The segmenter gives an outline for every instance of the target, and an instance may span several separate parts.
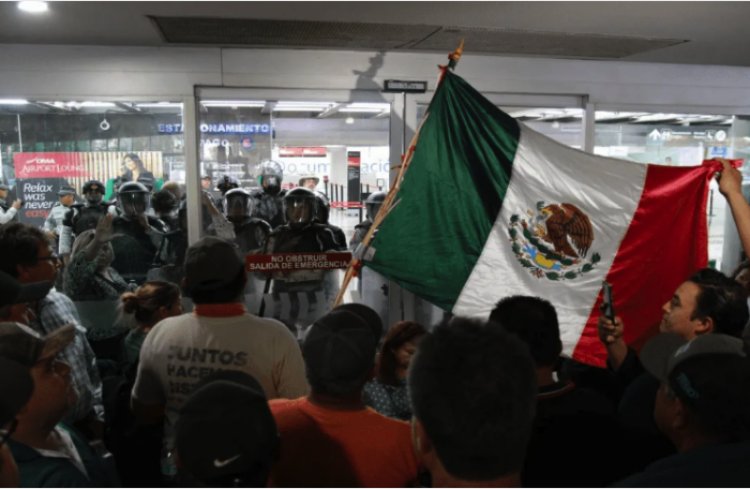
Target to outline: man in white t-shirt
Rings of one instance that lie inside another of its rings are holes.
[[[202,378],[221,370],[236,370],[250,374],[260,383],[268,399],[279,398],[295,398],[306,395],[308,388],[301,351],[291,332],[279,321],[257,317],[246,312],[243,303],[243,293],[247,277],[243,261],[235,245],[217,237],[206,237],[193,244],[186,253],[183,288],[195,304],[194,312],[162,320],[150,331],[142,347],[136,380],[132,393],[132,405],[135,416],[143,423],[157,422],[165,416],[165,441],[167,451],[171,451],[173,444],[173,430],[179,409],[194,387]]]

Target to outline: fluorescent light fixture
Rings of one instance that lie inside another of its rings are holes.
[[[172,102],[154,102],[152,103],[136,103],[135,106],[139,108],[181,108],[183,104]]]
[[[346,106],[339,109],[339,112],[350,113],[373,113],[390,112],[390,104],[386,103],[351,103]]]
[[[231,100],[205,100],[200,103],[205,107],[232,107],[255,108],[262,108],[266,105],[264,101],[240,100],[235,101]]]
[[[27,100],[21,99],[0,99],[0,105],[26,105],[29,103]]]
[[[335,105],[333,102],[315,102],[293,101],[279,101],[272,110],[275,112],[322,112]]]
[[[43,13],[48,10],[48,6],[47,2],[43,1],[18,1],[18,8],[24,12],[33,13]]]
[[[109,102],[89,101],[85,101],[78,104],[79,107],[86,108],[111,108],[116,106],[115,103]]]
[[[272,112],[314,112],[319,113],[324,111],[327,109],[323,108],[314,106],[297,106],[293,107],[275,107]]]

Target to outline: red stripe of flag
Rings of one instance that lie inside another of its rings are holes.
[[[692,274],[707,265],[708,253],[708,231],[706,215],[706,206],[709,189],[708,182],[720,167],[717,162],[705,162],[703,166],[690,169],[649,164],[640,201],[607,276],[607,281],[612,284],[615,313],[623,319],[625,342],[638,348],[657,331],[662,315],[661,306],[671,298],[676,288]],[[597,324],[602,298],[600,293],[573,354],[573,358],[588,364],[604,366],[606,361],[606,350],[598,339]],[[645,282],[641,277],[649,275],[659,278]]]

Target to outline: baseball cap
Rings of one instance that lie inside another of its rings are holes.
[[[675,334],[659,334],[648,342],[641,351],[640,358],[645,369],[659,380],[669,385],[678,397],[696,402],[704,401],[710,396],[716,398],[718,388],[729,391],[734,390],[739,386],[726,385],[726,376],[721,373],[727,370],[747,370],[746,362],[747,356],[742,339],[722,334],[705,334],[688,341]],[[690,368],[690,364],[701,360],[701,368]]]
[[[66,325],[44,336],[25,325],[13,322],[0,322],[0,357],[12,360],[30,368],[41,358],[55,355],[67,347],[75,339],[75,329],[73,325]]]
[[[336,307],[336,309],[347,310],[359,316],[369,325],[376,341],[379,340],[383,332],[383,323],[378,313],[373,309],[365,304],[357,303],[348,303],[346,304],[342,304]]]
[[[33,391],[33,382],[28,367],[6,358],[0,357],[0,426],[3,426],[15,418],[20,409],[25,405],[31,396]]]
[[[8,185],[4,184],[0,184],[0,190],[2,190],[9,191],[10,189]]]
[[[302,346],[302,351],[307,369],[307,375],[313,380],[328,382],[354,387],[356,383],[361,382],[368,372],[373,367],[377,341],[370,326],[363,318],[349,310],[338,307],[313,323]]]
[[[58,192],[58,196],[73,195],[75,195],[76,191],[72,187],[66,186],[62,186]]]
[[[232,243],[216,237],[205,237],[188,247],[185,259],[185,274],[186,292],[191,292],[197,290],[214,290],[233,282],[244,267],[244,263],[236,246]]]
[[[261,475],[268,470],[276,457],[279,443],[277,428],[261,386],[254,378],[245,373],[237,371],[221,371],[201,381],[181,407],[175,427],[175,445],[181,468],[203,482],[232,476]]]
[[[0,307],[10,305],[37,301],[45,297],[54,284],[51,281],[22,284],[15,278],[4,272],[0,271]]]

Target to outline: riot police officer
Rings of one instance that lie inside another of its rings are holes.
[[[65,258],[70,254],[74,238],[84,231],[91,229],[95,229],[100,219],[108,213],[115,215],[116,213],[115,207],[103,202],[105,187],[101,181],[97,180],[90,180],[85,182],[82,188],[82,193],[85,200],[84,204],[72,204],[70,207],[63,220],[59,243],[59,255]]]
[[[272,300],[273,298],[272,316],[282,320],[287,326],[301,334],[303,328],[325,313],[330,306],[338,290],[337,277],[337,270],[299,270],[293,272],[276,274],[273,278]],[[346,241],[334,231],[330,225],[319,222],[318,205],[315,193],[306,188],[298,187],[286,193],[283,203],[287,223],[276,228],[269,239],[266,249],[268,253],[309,253],[346,250]]]
[[[218,182],[216,187],[221,193],[222,197],[231,189],[239,188],[239,181],[234,177],[230,175],[223,175],[221,179]]]
[[[368,267],[363,267],[360,271],[358,285],[362,302],[377,311],[384,325],[390,325],[388,315],[388,282],[384,277]],[[366,219],[361,223],[356,225],[353,237],[350,242],[350,250],[355,251],[360,244],[371,227],[374,219],[383,203],[386,196],[386,192],[374,192],[365,199]],[[358,251],[361,254],[363,250]]]
[[[234,225],[235,240],[239,248],[242,253],[256,253],[264,249],[269,236],[271,232],[271,226],[265,221],[258,218],[252,217],[253,200],[248,192],[240,188],[235,188],[227,192],[224,196],[223,207],[225,210],[225,216]]]
[[[355,250],[356,248],[362,241],[372,225],[373,221],[384,201],[386,196],[386,192],[379,191],[369,195],[365,201],[366,219],[362,222],[356,225],[354,233],[350,243],[350,249]]]
[[[283,207],[284,197],[286,192],[280,188],[283,180],[283,172],[281,164],[272,160],[266,160],[260,164],[259,172],[260,176],[260,183],[262,188],[253,192],[252,196],[255,201],[254,210],[254,217],[262,219],[269,223],[274,229],[285,222]]]
[[[319,223],[327,225],[335,235],[337,243],[346,243],[346,238],[342,229],[329,223],[330,209],[330,202],[327,196],[321,192],[317,191],[314,191],[316,200],[315,221]]]
[[[240,184],[238,179],[230,175],[224,174],[217,182],[216,188],[220,191],[220,196],[211,195],[214,204],[222,213],[224,212],[223,205],[223,196],[230,190],[239,188]],[[204,212],[203,218],[205,223],[209,222],[208,215]]]
[[[146,214],[150,201],[150,193],[144,184],[137,182],[126,182],[120,186],[117,196],[117,201],[120,214],[113,220],[112,227],[114,237],[111,242],[114,250],[114,259],[111,266],[126,280],[140,284],[145,281],[149,270],[170,262],[167,249],[165,235],[167,230],[166,226],[160,219]]]
[[[274,230],[271,237],[273,241],[270,248],[271,253],[292,252],[346,251],[346,239],[341,240],[330,224],[321,222],[321,208],[315,193],[306,188],[298,187],[286,193],[283,200],[283,206],[286,223]]]

